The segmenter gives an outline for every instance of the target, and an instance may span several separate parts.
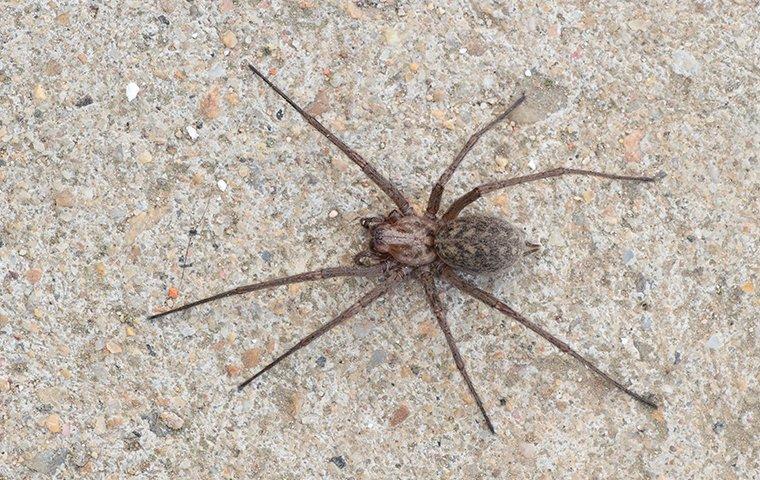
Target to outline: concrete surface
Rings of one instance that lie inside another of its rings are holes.
[[[10,0],[0,3],[0,349],[0,478],[120,478],[524,478],[749,479],[758,473],[758,86],[760,46],[756,2],[512,2],[265,1],[42,2]],[[417,286],[412,282],[267,374],[248,391],[236,393],[235,384],[350,303],[373,282],[366,280],[332,280],[230,299],[158,321],[145,321],[147,314],[242,283],[348,261],[366,242],[358,217],[387,212],[391,205],[357,170],[242,66],[251,60],[394,180],[420,207],[434,179],[468,137],[524,89],[531,100],[512,120],[485,137],[465,161],[444,201],[479,183],[562,165],[618,172],[667,172],[665,180],[647,187],[573,177],[526,185],[482,199],[471,210],[503,215],[544,246],[542,252],[506,273],[480,277],[477,282],[589,356],[621,381],[660,398],[664,407],[653,414],[607,386],[538,337],[448,288],[445,295],[453,330],[498,431],[487,433]]]

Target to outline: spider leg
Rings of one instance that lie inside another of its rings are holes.
[[[331,320],[300,340],[297,344],[293,346],[286,351],[245,381],[238,385],[238,392],[246,386],[254,380],[292,354],[311,343],[313,341],[355,315],[375,300],[379,298],[406,277],[409,274],[400,270],[395,270],[387,279],[364,295],[356,302]]]
[[[368,229],[372,228],[372,227],[385,221],[385,217],[377,216],[373,216],[371,217],[365,217],[360,219],[360,224],[363,228]]]
[[[487,183],[476,187],[464,195],[455,200],[442,217],[442,221],[448,221],[457,217],[463,208],[475,201],[485,194],[507,187],[542,179],[556,177],[569,174],[575,175],[594,176],[608,179],[633,181],[640,182],[651,182],[662,178],[662,174],[654,177],[646,176],[633,176],[613,174],[601,172],[560,167],[533,174]]]
[[[391,257],[389,255],[380,253],[370,250],[365,250],[356,254],[353,259],[354,263],[357,265],[366,267],[376,265],[379,263],[387,263]]]
[[[464,158],[474,146],[482,135],[492,128],[498,123],[503,120],[525,100],[525,94],[521,93],[519,97],[503,112],[481,129],[472,135],[458,153],[452,162],[442,174],[432,189],[428,202],[426,214],[431,218],[435,217],[440,207],[440,203],[445,184],[447,183]]]
[[[181,311],[203,304],[227,297],[289,284],[339,277],[352,276],[368,277],[373,276],[378,276],[386,273],[390,265],[388,262],[371,266],[345,266],[319,269],[290,276],[282,277],[253,284],[241,286],[171,309],[167,311],[152,315],[147,318],[151,320],[173,313]]]
[[[485,409],[482,401],[465,367],[464,361],[456,344],[447,321],[442,303],[438,297],[437,290],[432,275],[429,270],[421,274],[421,281],[425,291],[428,302],[446,339],[456,365],[477,405],[491,433],[496,433],[493,425]]]
[[[338,148],[351,160],[362,169],[362,170],[405,214],[411,214],[413,211],[408,201],[397,187],[375,169],[375,167],[368,162],[359,154],[348,146],[331,132],[314,117],[309,114],[298,105],[287,95],[269,80],[265,75],[255,68],[252,64],[247,64],[251,71],[260,78],[299,113],[307,122]]]
[[[652,408],[658,408],[657,404],[624,386],[599,369],[591,362],[571,348],[568,344],[560,340],[539,326],[532,322],[492,295],[460,277],[449,268],[445,267],[442,274],[444,278],[456,288],[515,320],[553,344],[557,348],[573,357],[609,383],[638,401]]]

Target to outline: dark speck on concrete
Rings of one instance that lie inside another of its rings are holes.
[[[315,185],[319,183],[319,180],[314,176],[310,174],[307,174],[305,177],[308,184],[311,185]]]
[[[89,95],[85,95],[76,102],[75,105],[77,107],[84,107],[89,105],[93,103],[93,98]]]
[[[330,462],[334,464],[340,469],[341,469],[345,468],[346,464],[346,463],[345,459],[341,456],[335,456],[330,459]]]
[[[721,434],[724,429],[726,428],[726,424],[723,421],[719,420],[713,424],[713,431],[717,434]]]
[[[320,367],[324,367],[326,364],[326,358],[323,356],[321,356],[316,359],[316,364]]]
[[[142,445],[140,443],[140,439],[141,435],[138,431],[133,431],[133,432],[123,437],[124,447],[127,451],[135,452],[142,449]]]
[[[284,117],[284,113],[283,109],[278,109],[275,115],[278,120],[280,120]]]
[[[273,256],[272,256],[271,252],[265,250],[260,252],[260,256],[262,259],[263,260],[268,263],[271,261]]]

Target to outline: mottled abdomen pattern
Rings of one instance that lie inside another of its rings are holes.
[[[521,231],[504,220],[495,217],[476,215],[460,217],[445,224],[437,231],[435,238],[435,251],[444,262],[452,267],[475,272],[496,271],[507,267],[515,263],[517,259],[521,257],[525,249],[524,237]]]

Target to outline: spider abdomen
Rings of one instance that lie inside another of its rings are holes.
[[[481,215],[472,215],[457,218],[441,226],[435,236],[435,250],[440,259],[451,267],[474,272],[481,272],[498,271],[515,263],[525,253],[525,244],[523,232],[500,218]]]

